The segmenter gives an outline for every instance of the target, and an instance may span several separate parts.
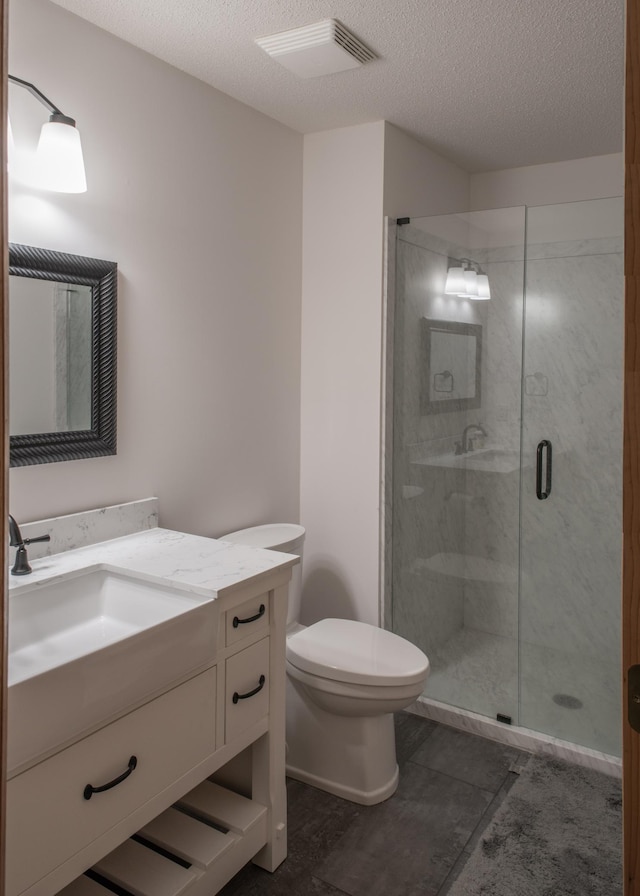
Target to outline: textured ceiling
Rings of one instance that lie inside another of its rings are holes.
[[[386,119],[469,171],[476,172],[617,152],[622,148],[623,45],[623,0],[332,0],[138,0],[55,0],[58,4],[302,133]],[[332,17],[340,20],[381,58],[361,68],[315,79],[297,79],[255,45],[254,38]]]

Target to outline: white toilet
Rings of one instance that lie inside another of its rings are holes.
[[[393,713],[406,707],[422,693],[429,673],[429,660],[421,650],[397,635],[365,623],[341,619],[325,619],[305,628],[298,623],[301,593],[301,562],[293,570],[287,619],[287,696],[286,717],[287,775],[357,803],[371,805],[390,797],[396,790],[398,782]],[[302,556],[305,528],[292,524],[273,524],[249,528],[223,536],[223,540]]]

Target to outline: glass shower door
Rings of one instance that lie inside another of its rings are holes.
[[[393,363],[393,476],[391,628],[426,651],[432,665],[426,695],[431,699],[490,716],[518,721],[518,552],[524,240],[524,208],[516,208],[414,219],[397,228]],[[489,277],[490,299],[472,299],[446,293],[448,270],[470,264]]]
[[[620,609],[623,296],[622,248],[623,200],[617,198],[527,209],[522,441],[520,592],[520,725],[613,755],[620,755]]]

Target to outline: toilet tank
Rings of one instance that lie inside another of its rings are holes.
[[[267,524],[243,529],[221,536],[221,540],[227,541],[252,547],[272,550],[299,556],[301,562],[292,568],[292,578],[289,588],[289,596],[287,618],[287,627],[298,621],[300,612],[301,596],[301,579],[303,548],[305,533],[305,527],[295,524],[284,523],[280,524]]]

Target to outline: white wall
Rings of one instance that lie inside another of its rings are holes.
[[[386,122],[379,122],[310,135],[305,138],[304,183],[301,450],[301,522],[308,528],[304,562],[303,621],[311,622],[325,615],[349,617],[376,624],[380,618],[380,510],[383,337],[383,264],[384,216],[431,214],[468,207],[468,175]]]
[[[305,136],[304,173],[303,240],[301,462],[300,520],[307,529],[304,564],[303,621],[310,622],[327,615],[359,619],[375,624],[378,620],[378,535],[381,307],[384,140],[384,122],[368,124]]]
[[[385,122],[384,214],[391,218],[406,217],[418,217],[468,211],[469,206],[469,196],[470,180],[469,175],[454,164],[426,147],[392,124]]]
[[[471,175],[470,186],[470,210],[499,208],[520,205],[535,206],[602,198],[622,195],[624,182],[623,159],[620,153],[547,164],[502,170]]]
[[[10,240],[119,262],[118,456],[11,470],[11,510],[20,522],[158,494],[162,525],[217,536],[234,528],[275,519],[297,520],[299,505],[299,421],[302,137],[275,122],[44,0],[14,0],[10,6],[10,73],[34,82],[77,122],[82,135],[89,190],[78,196],[38,193],[10,185]],[[36,101],[12,86],[9,104]]]

